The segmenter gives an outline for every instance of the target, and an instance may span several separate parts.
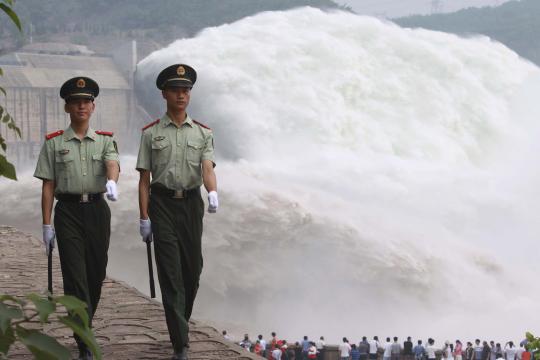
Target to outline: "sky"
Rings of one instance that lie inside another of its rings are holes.
[[[465,8],[472,7],[495,6],[499,5],[510,0],[335,0],[337,3],[351,6],[356,13],[375,16],[391,18],[400,17],[415,14],[428,14],[432,12],[433,5],[438,2],[440,4],[437,12],[453,12]]]

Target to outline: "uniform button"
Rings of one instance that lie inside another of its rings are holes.
[[[83,172],[83,176],[86,176],[88,174],[84,173]]]
[[[83,162],[86,158],[84,157],[82,157]]]
[[[160,145],[160,148],[164,147],[162,146],[164,145]]]

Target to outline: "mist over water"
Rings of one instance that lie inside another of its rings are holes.
[[[144,59],[138,66],[138,85],[154,96],[155,109],[163,109],[163,101],[155,86],[155,76],[163,68],[178,61],[193,65],[199,76],[191,95],[190,115],[214,129],[220,199],[219,213],[205,216],[204,249],[205,262],[195,317],[241,332],[269,334],[270,330],[289,340],[325,335],[332,343],[345,336],[356,342],[362,335],[432,337],[442,340],[489,338],[497,341],[520,340],[525,330],[540,331],[537,307],[540,291],[537,279],[540,224],[538,152],[540,105],[535,97],[540,91],[540,70],[502,45],[483,37],[465,39],[443,33],[405,29],[368,17],[304,8],[291,11],[263,13],[229,25],[204,30],[194,38],[180,40]],[[137,180],[133,157],[122,157],[121,201],[112,205],[113,223],[109,273],[147,291],[144,246],[138,237]],[[39,181],[22,178],[17,184],[0,181],[1,213],[12,210],[1,222],[12,224],[29,213],[39,230]]]

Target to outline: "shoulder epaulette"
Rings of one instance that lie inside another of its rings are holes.
[[[113,132],[104,131],[98,130],[100,131],[95,131],[95,133],[100,135],[111,136],[111,137],[113,136]]]
[[[153,122],[148,124],[144,127],[142,128],[142,132],[143,131],[159,123],[160,121],[160,119],[158,119],[154,121]]]
[[[211,128],[206,125],[199,122],[195,120],[193,120],[193,122],[204,128],[209,129],[207,130],[211,130]]]
[[[46,140],[49,140],[53,138],[63,134],[64,132],[63,130],[59,130],[48,134],[45,136]]]

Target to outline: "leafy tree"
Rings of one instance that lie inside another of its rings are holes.
[[[11,179],[16,180],[16,174],[15,167],[8,161],[6,156],[7,146],[6,141],[0,132],[0,175]],[[13,0],[3,0],[0,3],[0,8],[6,17],[7,16],[21,32],[22,30],[21,24],[17,15],[13,9]],[[20,139],[21,135],[21,131],[16,125],[10,114],[0,105],[0,121],[7,125],[8,129],[13,131]],[[0,86],[0,92],[6,97],[6,91]],[[3,76],[3,71],[0,67],[0,76]]]
[[[526,338],[528,342],[527,347],[529,351],[531,351],[534,357],[534,360],[540,360],[540,339],[539,337],[535,337],[532,333],[528,332],[526,334]]]
[[[54,338],[43,333],[39,328],[49,321],[50,315],[55,314],[58,321],[72,330],[88,347],[92,352],[96,360],[102,359],[101,353],[89,324],[88,316],[85,303],[72,296],[45,297],[35,294],[29,294],[23,299],[8,295],[0,295],[0,359],[6,359],[11,346],[15,341],[19,341],[39,360],[47,360],[51,359],[64,360],[71,359],[70,351]],[[67,314],[63,312],[62,308],[67,309]]]

